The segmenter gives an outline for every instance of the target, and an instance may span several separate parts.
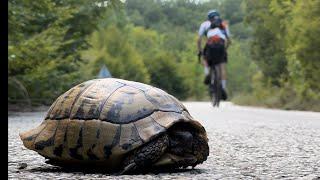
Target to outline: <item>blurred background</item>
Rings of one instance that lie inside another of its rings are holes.
[[[204,76],[203,68],[198,62],[196,41],[198,28],[206,18],[207,13],[211,8],[219,11],[222,18],[228,21],[233,43],[228,50],[229,58],[227,66],[229,96],[231,101],[237,104],[287,109],[292,109],[320,111],[320,0],[306,0],[302,1],[290,0],[168,0],[129,0],[125,1],[115,0],[43,0],[39,1],[29,0],[9,0],[8,18],[8,106],[34,106],[49,105],[60,95],[72,87],[86,80],[107,76],[146,83],[160,88],[184,101],[208,101],[207,88],[203,82]]]

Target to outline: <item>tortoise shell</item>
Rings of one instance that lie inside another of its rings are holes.
[[[192,118],[183,104],[179,102],[176,98],[162,90],[142,83],[112,78],[95,79],[84,82],[72,88],[57,98],[55,102],[51,105],[43,122],[37,127],[24,133],[20,133],[24,146],[37,152],[44,157],[66,163],[88,163],[101,164],[105,166],[114,167],[119,166],[125,154],[151,140],[167,130],[169,127],[178,122],[187,122],[191,124],[206,137],[205,131],[201,124]]]

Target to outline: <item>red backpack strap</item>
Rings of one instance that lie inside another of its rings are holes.
[[[226,30],[228,26],[228,23],[226,21],[222,21],[221,26],[222,29]]]

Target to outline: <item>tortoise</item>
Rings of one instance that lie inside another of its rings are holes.
[[[25,147],[38,153],[47,159],[45,163],[68,167],[79,165],[86,165],[90,167],[102,167],[107,170],[123,173],[130,173],[153,168],[172,169],[186,168],[190,166],[194,167],[204,162],[209,154],[208,140],[205,128],[196,120],[190,114],[184,105],[173,96],[162,90],[153,86],[138,82],[114,78],[102,78],[89,80],[77,85],[58,97],[50,107],[43,121],[38,127],[19,134]]]

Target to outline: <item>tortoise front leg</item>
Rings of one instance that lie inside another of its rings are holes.
[[[148,167],[154,163],[162,156],[169,145],[169,139],[167,134],[164,134],[148,143],[131,154],[128,155],[125,159],[122,167],[123,167],[122,171],[118,174],[123,174],[129,172],[142,170],[144,167]]]

